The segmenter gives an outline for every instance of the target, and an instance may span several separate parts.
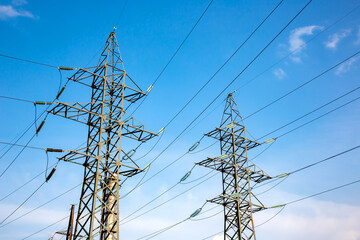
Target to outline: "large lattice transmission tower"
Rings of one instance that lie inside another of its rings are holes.
[[[122,148],[122,137],[144,142],[157,135],[147,129],[133,117],[126,112],[127,107],[134,103],[145,95],[138,86],[127,74],[124,68],[116,38],[115,32],[111,32],[107,40],[99,61],[96,67],[80,69],[69,79],[77,83],[87,86],[91,89],[91,102],[70,104],[59,102],[50,112],[54,114],[88,125],[87,147],[72,151],[60,159],[84,165],[84,176],[73,239],[88,239],[115,240],[119,239],[119,176],[130,177],[143,171]]]
[[[227,98],[224,113],[219,127],[205,135],[216,139],[220,141],[221,155],[214,158],[209,157],[197,164],[222,172],[222,177],[223,193],[208,201],[214,203],[219,204],[224,206],[224,239],[239,240],[245,240],[256,239],[255,234],[255,230],[253,218],[253,213],[261,210],[265,208],[264,206],[252,192],[252,187],[256,184],[271,178],[251,162],[248,158],[248,150],[260,145],[259,143],[249,138],[248,134],[238,110],[232,94],[229,94]]]

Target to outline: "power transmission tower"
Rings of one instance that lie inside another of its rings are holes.
[[[116,38],[115,32],[111,32],[107,40],[99,61],[96,67],[80,69],[69,79],[77,83],[85,85],[91,89],[91,102],[84,104],[79,103],[71,104],[59,102],[49,113],[57,115],[88,125],[87,147],[73,151],[59,159],[66,161],[80,164],[84,166],[84,176],[73,239],[84,239],[119,240],[119,189],[120,175],[130,177],[143,171],[122,148],[123,136],[137,141],[144,142],[157,135],[147,129],[140,123],[126,112],[127,108],[145,95],[138,86],[127,74],[124,68]]]
[[[227,98],[224,113],[219,127],[205,135],[216,139],[220,141],[221,155],[214,158],[209,158],[196,164],[203,166],[222,172],[222,177],[223,193],[208,201],[214,203],[219,204],[224,206],[224,240],[232,239],[245,240],[256,239],[253,218],[253,213],[261,210],[265,208],[252,192],[252,183],[258,183],[272,178],[260,170],[248,158],[248,150],[260,145],[259,143],[247,137],[247,131],[238,110],[232,94],[229,94]]]

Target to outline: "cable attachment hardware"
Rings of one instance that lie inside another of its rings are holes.
[[[191,174],[191,171],[187,172],[180,180],[180,182],[182,182],[186,180]]]
[[[44,125],[45,124],[45,120],[44,119],[36,130],[36,135],[38,135],[38,134]]]
[[[63,70],[68,71],[73,70],[76,68],[67,67],[63,67],[59,66],[58,69],[59,70]]]
[[[277,139],[278,138],[271,138],[263,142],[266,143],[267,143],[267,144],[275,142]]]
[[[51,178],[55,172],[56,171],[56,167],[54,167],[46,178],[46,182],[48,182]]]
[[[145,170],[149,168],[150,168],[151,164],[150,162],[148,165],[147,164],[143,170]]]
[[[282,178],[289,176],[289,174],[287,173],[282,173],[284,174],[280,174],[275,177]]]
[[[191,152],[195,150],[200,144],[200,141],[196,142],[195,145],[194,143],[192,147],[190,147],[188,151]]]
[[[160,129],[158,133],[159,134],[163,132],[164,132],[165,128],[164,127]]]
[[[150,85],[147,90],[147,92],[150,92],[152,90],[153,86],[154,85]]]
[[[190,218],[192,218],[198,215],[202,210],[202,208],[200,208],[198,209],[190,215]]]
[[[63,152],[65,151],[61,149],[47,148],[44,150],[47,152]]]
[[[278,205],[270,207],[271,208],[278,208],[285,207],[286,204],[281,204],[283,205]]]
[[[56,97],[57,100],[61,95],[65,89],[65,86],[62,87],[62,88],[58,93]]]
[[[124,160],[124,161],[129,159],[136,153],[136,149],[134,149],[130,150],[127,154],[124,155],[122,159]]]
[[[53,103],[51,102],[40,101],[36,101],[35,100],[34,105],[50,105]]]

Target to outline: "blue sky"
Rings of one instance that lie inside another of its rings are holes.
[[[154,80],[210,1],[107,1],[100,4],[96,1],[35,1],[15,0],[0,2],[0,53],[58,66],[81,67],[94,65],[109,33],[119,20],[116,32],[126,71],[145,91]],[[359,1],[314,0],[308,7],[235,82],[226,93],[232,92],[292,52],[297,51],[236,92],[235,99],[242,115],[246,116],[358,51],[360,47],[360,7],[335,25],[331,25],[359,5]],[[255,1],[215,0],[208,11],[159,80],[135,117],[155,132],[162,128],[197,90],[202,86],[274,7],[277,2],[259,0]],[[360,239],[359,223],[360,215],[360,185],[352,186],[289,206],[273,220],[257,229],[258,239]],[[359,102],[355,102],[281,138],[254,162],[271,175],[290,171],[358,145],[360,130]],[[360,57],[355,57],[301,89],[245,121],[247,128],[255,137],[259,137],[359,86]],[[225,87],[307,2],[285,0],[281,6],[192,103],[169,127],[154,150],[142,160],[141,165],[145,166],[174,139],[191,120]],[[267,207],[296,199],[358,179],[360,167],[358,150],[293,175],[273,190],[258,196]],[[55,69],[0,57],[1,82],[0,95],[37,101],[51,101],[59,87],[59,72]],[[207,200],[221,193],[221,180],[219,175],[164,206],[120,227],[122,239],[135,239],[186,218]],[[209,149],[198,154],[188,155],[122,200],[120,209],[122,218],[177,182],[197,161],[220,154],[216,144]],[[13,223],[0,229],[0,239],[20,239],[66,216],[71,204],[78,202],[80,188]],[[87,127],[59,117],[50,115],[38,137],[31,142],[32,146],[74,149],[86,140]],[[169,148],[152,166],[149,177],[182,154],[205,133],[220,124],[225,93],[210,109],[211,114]],[[80,183],[82,179],[82,167],[61,162],[54,176],[38,193],[15,214],[14,218]],[[45,169],[47,157],[43,151],[26,150],[0,180],[3,196]],[[10,142],[35,119],[33,104],[0,99],[1,115],[0,141]],[[161,239],[200,239],[222,230],[222,218],[221,214],[207,220],[185,223],[156,238]],[[4,218],[42,182],[44,178],[38,178],[24,189],[0,202],[0,218]],[[90,101],[90,91],[71,82],[62,97],[63,102]],[[360,95],[357,91],[345,98],[270,136],[275,137]],[[30,238],[43,239],[66,227],[66,220]],[[179,185],[152,205],[160,203],[187,189],[190,185]],[[0,162],[1,171],[16,155],[21,148],[13,148]],[[261,224],[277,212],[270,210],[254,215],[256,224]],[[143,176],[139,175],[127,181],[122,190],[123,194],[130,190]],[[206,174],[209,170],[196,167],[189,181]],[[146,153],[155,143],[156,138],[140,149],[138,154]],[[199,150],[215,142],[205,138]],[[267,146],[261,146],[250,153],[251,158]],[[20,141],[25,144],[35,130],[34,129]],[[59,155],[50,154],[50,162],[54,163]],[[202,215],[208,216],[222,209],[218,208]],[[72,75],[66,71],[64,78]],[[134,145],[124,146],[130,150]],[[214,240],[222,239],[218,235]]]

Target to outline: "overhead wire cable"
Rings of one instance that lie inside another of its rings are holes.
[[[252,78],[248,81],[246,82],[234,91],[234,93],[238,93],[240,89],[244,87],[265,73],[270,70],[275,66],[283,61],[293,54],[297,52],[298,50],[302,48],[307,44],[314,40],[316,38],[321,34],[328,30],[340,22],[354,12],[360,8],[360,5],[357,5],[356,7],[352,9],[343,16],[338,19],[334,22],[326,27],[322,30],[314,35],[313,37],[306,41],[288,54],[279,60],[263,71],[259,74]],[[210,114],[222,105],[222,103],[221,103],[215,107],[212,111],[203,118],[190,129],[187,131],[189,132],[194,128],[201,122],[207,118]]]
[[[274,176],[272,180],[266,182],[254,187],[253,189],[259,188],[276,181],[283,179],[281,182],[285,181],[285,179],[286,179],[291,175],[309,168],[324,162],[328,161],[332,159],[340,156],[358,149],[360,148],[360,144],[356,146],[343,151],[330,156],[321,160],[314,162],[303,167],[297,169],[290,172],[285,173]],[[274,186],[281,184],[279,183]],[[273,188],[272,186],[271,190]]]
[[[46,109],[38,116],[36,120],[38,120],[45,114],[44,120],[42,122],[38,129],[36,129],[36,133],[32,136],[22,148],[18,154],[15,157],[8,165],[3,171],[0,175],[0,178],[5,174],[12,165],[18,158],[27,147],[34,138],[38,133],[44,124],[46,119],[49,114],[50,113],[46,111],[52,106],[50,105],[48,105]],[[34,126],[36,121],[35,121],[25,130],[15,142],[14,144],[17,144],[18,141]],[[0,159],[4,156],[11,150],[14,145],[11,145],[0,157]],[[57,95],[52,102],[53,103],[59,98],[61,94],[59,93],[57,93]],[[68,80],[64,85],[62,89],[65,89],[70,80]]]
[[[360,179],[358,180],[341,185],[333,188],[316,193],[308,196],[304,197],[288,202],[284,204],[282,204],[286,206],[295,203],[312,198],[316,196],[317,196],[333,191],[349,186],[355,184],[360,183]]]
[[[268,209],[281,207],[283,208],[288,205],[314,197],[319,195],[343,188],[360,182],[360,179],[346,184],[344,184],[339,186],[323,191],[304,197],[300,198],[296,200],[291,201],[284,204],[278,205],[268,208],[267,208],[264,210]],[[149,239],[154,237],[186,221],[190,219],[191,218],[187,218],[177,223],[166,228],[160,230],[152,234],[150,234],[138,239],[142,239],[144,238]],[[265,224],[266,222],[264,223],[256,226],[259,226]],[[273,216],[271,219],[267,221],[267,222],[274,218]],[[280,213],[278,213],[274,216],[276,216]]]
[[[355,88],[328,102],[320,106],[305,114],[295,119],[286,124],[281,126],[274,130],[264,135],[256,140],[257,141],[266,137],[296,122],[313,113],[316,112],[321,109],[343,98],[360,89],[360,87],[357,87]]]
[[[9,218],[23,206],[37,191],[41,189],[40,188],[46,183],[45,181],[35,190],[14,210],[0,222],[0,227],[2,226],[5,221]]]
[[[46,149],[39,147],[32,146],[17,144],[5,142],[3,142],[1,140],[0,144],[8,145],[13,146],[23,147],[28,148],[39,150],[41,150],[45,151]]]
[[[279,215],[283,210],[284,210],[285,206],[282,206],[280,210],[274,215],[270,218],[263,222],[259,224],[255,225],[255,228],[259,227],[269,222]],[[206,240],[211,238],[220,234],[222,234],[225,232],[221,231],[219,232],[218,232],[207,237],[200,239],[202,240]]]
[[[360,51],[357,51],[357,52],[348,57],[332,66],[304,83],[295,88],[283,95],[277,98],[276,99],[257,110],[244,118],[242,119],[245,120],[260,112],[279,101],[293,93],[305,86],[324,75],[334,69],[348,61],[356,56],[360,53]]]
[[[83,184],[81,183],[73,187],[58,195],[44,203],[36,207],[25,213],[21,215],[16,218],[15,218],[10,221],[6,222],[6,223],[1,225],[0,228],[2,228],[20,219],[37,210],[54,201],[70,192],[75,189],[81,185]]]
[[[150,86],[153,87],[162,75],[163,73],[175,57],[184,44],[190,36],[201,20],[212,4],[214,0],[211,0],[205,9],[202,13],[186,36],[167,63],[163,68],[156,78]],[[148,93],[143,99],[140,103],[131,114],[132,115],[136,112],[145,100],[148,95],[149,97],[149,95],[151,91],[148,91]],[[149,89],[151,90],[150,87]]]
[[[34,61],[21,58],[11,56],[2,54],[0,54],[1,57],[9,58],[10,59],[17,60],[30,63],[44,66],[58,69],[58,66],[56,66],[44,63]]]
[[[206,240],[216,236],[223,233],[223,231],[219,231],[221,232],[218,232],[207,237],[200,239],[202,240]]]
[[[115,26],[117,27],[118,26],[120,22],[124,12],[127,6],[128,2],[128,0],[125,0],[125,2],[121,10],[117,21]]]
[[[153,238],[158,235],[163,233],[180,224],[181,224],[186,221],[192,218],[197,216],[197,215],[201,214],[201,211],[203,207],[208,203],[206,201],[203,205],[192,214],[188,217],[183,220],[180,221],[167,227],[161,229],[152,233],[146,235],[142,237],[135,239],[138,240],[144,239],[147,240]]]
[[[12,195],[24,187],[28,184],[32,182],[34,180],[39,177],[44,173],[45,173],[45,170],[41,172],[23,184],[17,188],[0,199],[0,202],[4,200]],[[47,170],[48,170],[54,167],[58,163],[56,163],[52,165],[47,168]]]
[[[259,154],[252,158],[252,160],[256,159],[258,156],[262,154],[267,150],[275,143],[277,139],[286,135],[319,119],[333,112],[342,108],[355,101],[359,100],[359,98],[356,98],[328,112],[299,126],[287,132],[271,139],[275,140],[262,151]],[[256,140],[257,141],[277,131],[282,129],[299,120],[300,120],[305,117],[338,100],[343,97],[359,89],[360,87],[358,87],[344,94],[337,98],[336,98],[329,102],[307,113],[276,129],[267,134],[264,135]]]
[[[199,90],[172,119],[165,125],[164,129],[177,117],[196,96],[196,95],[200,93],[203,88],[213,79],[230,60],[244,45],[251,37],[262,25],[272,14],[281,4],[284,1],[282,0],[276,6],[258,26],[248,37],[227,60],[215,73],[207,82],[203,87],[199,89]],[[144,182],[142,184],[143,177],[140,181],[131,192],[135,189],[143,184],[156,175],[160,173],[166,169],[186,155],[186,152],[185,154],[181,156],[177,159],[175,160],[157,173]],[[196,118],[196,119],[187,126],[184,131],[177,136],[173,142],[168,145],[166,149],[161,152],[151,163],[150,161],[150,166],[159,156],[163,154],[163,152],[179,138],[183,133],[183,132],[187,130],[193,122],[197,120],[197,119],[204,111]],[[250,66],[253,61],[259,56],[260,56],[263,51],[274,41],[277,36],[281,34],[281,32],[285,30],[285,28],[301,13],[298,13],[286,26],[257,56],[243,71],[249,66]],[[231,85],[230,83],[227,88],[222,91],[224,91]],[[205,109],[206,110],[212,103]],[[306,5],[307,6],[311,1]],[[232,81],[235,81],[236,77],[235,79]],[[134,113],[137,109],[135,109]]]
[[[67,220],[70,216],[69,215],[65,217],[49,225],[48,225],[45,227],[25,237],[20,240],[23,240],[27,239],[49,228],[65,220],[66,218]]]
[[[360,5],[357,5],[356,7],[352,9],[343,16],[338,19],[334,22],[326,27],[322,30],[314,35],[313,37],[306,41],[295,49],[285,56],[257,75],[246,82],[234,91],[234,93],[239,93],[239,90],[247,85],[268,71],[272,69],[272,68],[280,63],[299,50],[319,36],[321,34],[328,30],[340,22],[354,12],[360,8]],[[209,113],[197,123],[190,129],[188,131],[186,134],[192,130],[194,128],[201,122],[207,118],[210,114],[222,105],[222,103],[218,105]]]
[[[355,98],[329,111],[313,119],[298,126],[276,137],[279,138],[280,138],[292,132],[309,124],[323,117],[328,115],[329,114],[334,112],[360,99],[360,97]]]
[[[330,160],[334,158],[338,157],[342,155],[358,149],[360,148],[360,145],[358,145],[356,146],[351,148],[343,151],[339,153],[333,155],[324,159],[310,164],[300,168],[292,171],[286,174],[290,175],[314,166],[319,164]]]
[[[218,174],[216,173],[214,174],[202,181],[188,189],[187,189],[184,191],[165,201],[160,204],[159,204],[152,208],[124,222],[119,224],[119,225],[123,225],[140,217],[162,206],[169,202],[186,193],[190,191],[216,175]]]
[[[52,176],[52,174],[54,174],[56,167],[58,163],[57,163],[55,167],[54,167],[52,172],[50,173],[48,177],[46,177],[45,181],[36,188],[21,204],[0,222],[0,227],[2,226],[4,222],[8,219],[16,212],[27,202],[31,199],[30,198],[34,196],[36,192],[40,190],[44,185],[44,184],[48,182]]]
[[[0,178],[4,175],[13,164],[18,158],[27,147],[36,135],[35,133],[28,141],[20,151],[14,158],[6,167],[1,173],[0,176]]]
[[[188,101],[172,118],[165,126],[166,129],[179,115],[196,97],[215,77],[227,64],[248,41],[258,30],[267,20],[276,10],[283,2],[285,0],[281,0],[275,7],[262,21],[253,31],[240,45],[233,53],[221,66],[207,81]]]
[[[0,96],[0,98],[2,98],[18,101],[30,103],[34,103],[34,102],[29,100],[17,98],[5,96]]]
[[[180,184],[188,184],[202,179],[214,171],[211,171],[200,177],[190,182],[186,182],[184,183],[191,174],[196,165],[194,165],[181,179],[172,186],[158,195],[154,198],[149,201],[140,207],[136,209],[136,210],[129,214],[118,222],[121,224],[121,222],[122,222],[130,217],[136,213],[143,209],[150,204],[158,199],[165,194],[169,192],[173,189]]]
[[[247,81],[238,88],[234,91],[236,92],[239,91],[239,90],[252,82],[262,75],[270,70],[277,65],[282,62],[289,57],[297,52],[304,47],[309,43],[328,30],[343,20],[351,14],[360,8],[360,5],[357,5],[356,7],[352,9],[343,16],[338,19],[334,22],[318,32],[313,37],[301,44],[299,46],[282,58],[263,71],[258,74],[254,77]]]
[[[249,62],[246,66],[229,84],[211,101],[183,130],[176,136],[174,140],[169,143],[151,162],[151,164],[157,160],[171,145],[175,143],[180,136],[202,115],[226,90],[238,79],[247,68],[251,66],[254,61],[267,49],[288,26],[301,14],[312,1],[313,0],[311,0],[307,2],[307,3],[278,33],[257,55]],[[142,183],[138,185],[140,186],[147,182],[154,177],[160,173],[156,173]],[[163,171],[171,165],[172,164],[169,164],[159,171]]]

